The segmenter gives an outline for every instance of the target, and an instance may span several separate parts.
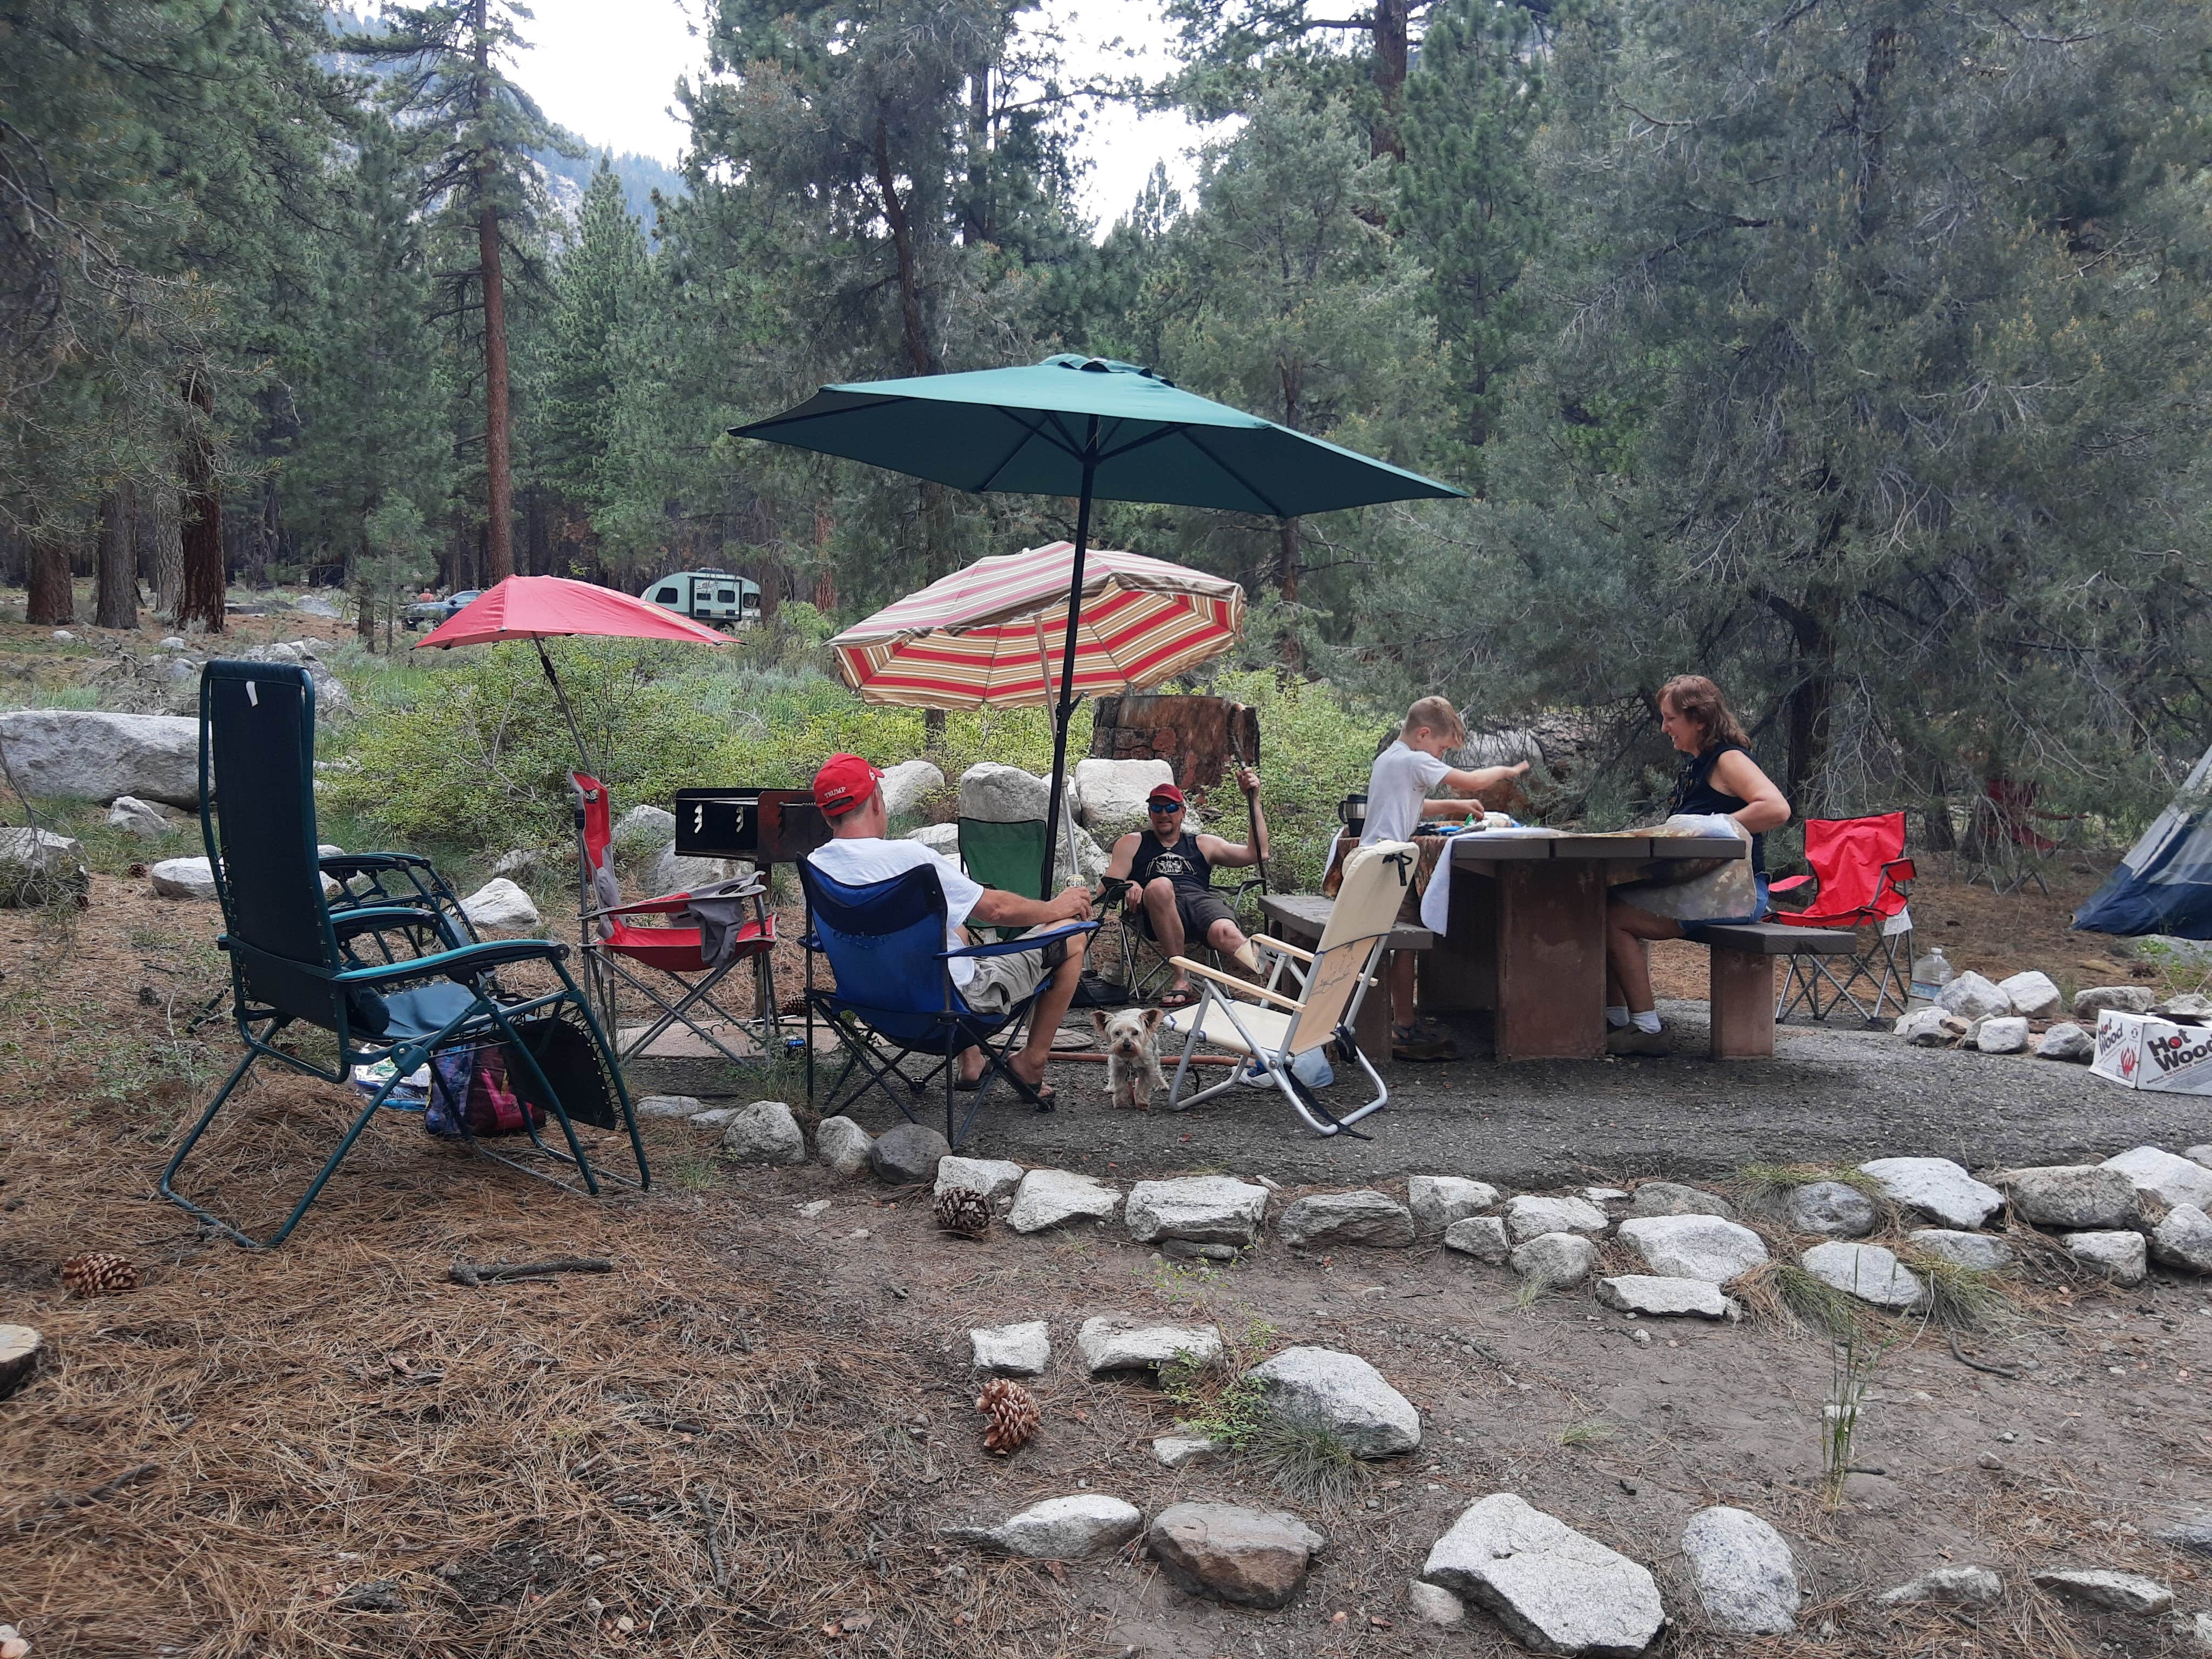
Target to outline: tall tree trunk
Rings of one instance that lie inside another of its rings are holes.
[[[488,533],[484,545],[483,585],[488,586],[514,573],[512,544],[512,489],[508,374],[499,211],[494,198],[489,163],[478,166],[476,179],[480,263],[483,296],[487,433],[486,441]],[[477,116],[485,118],[483,91],[489,78],[487,0],[475,0],[475,54],[477,70]]]
[[[989,197],[989,157],[990,131],[989,65],[981,64],[971,71],[969,82],[967,195],[962,207],[962,241],[964,246],[975,246],[991,240],[993,231]]]
[[[45,526],[30,533],[27,563],[26,623],[36,625],[59,626],[76,622],[68,538]]]
[[[138,604],[134,491],[128,483],[118,483],[102,501],[95,583],[95,626],[134,630],[138,625]]]
[[[538,575],[551,574],[550,530],[544,489],[533,484],[525,494],[526,557],[528,574]]]
[[[364,534],[354,555],[351,572],[357,592],[356,635],[365,648],[374,651],[375,607],[370,550]],[[365,502],[362,516],[365,521],[368,512]]]
[[[498,210],[487,202],[479,216],[479,240],[484,301],[484,346],[486,378],[488,519],[483,578],[487,586],[514,573],[512,544],[512,493],[507,355]],[[480,188],[489,190],[489,181],[480,179]]]
[[[886,125],[879,117],[876,131],[874,156],[881,204],[893,240],[901,309],[902,344],[911,372],[919,377],[937,372],[924,319],[912,227],[905,204],[898,196]]]
[[[225,620],[225,574],[222,529],[222,508],[212,428],[213,388],[205,371],[196,368],[186,372],[181,393],[195,412],[185,439],[183,497],[179,506],[182,538],[182,575],[176,620],[179,627],[200,626],[211,634],[222,632]]]
[[[1286,518],[1278,520],[1278,547],[1276,576],[1279,592],[1286,606],[1296,608],[1299,599],[1302,559],[1297,519]],[[1303,650],[1292,622],[1286,626],[1278,642],[1281,662],[1294,674],[1303,675],[1304,669]]]
[[[1382,111],[1370,134],[1370,151],[1375,157],[1388,154],[1403,161],[1404,142],[1398,124],[1402,89],[1408,71],[1410,0],[1375,0],[1372,30],[1375,59],[1373,79],[1382,97]]]
[[[182,552],[175,494],[164,489],[143,493],[137,501],[135,523],[139,570],[153,592],[155,611],[164,619],[174,620],[182,586]]]
[[[1818,778],[1825,764],[1835,688],[1835,634],[1828,608],[1818,596],[1810,596],[1801,604],[1770,593],[1765,598],[1769,608],[1790,628],[1796,680],[1785,706],[1784,722],[1787,745],[1784,791],[1795,813],[1802,817],[1821,805],[1808,799],[1808,787]]]

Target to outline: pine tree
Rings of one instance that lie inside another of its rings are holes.
[[[1243,131],[1207,153],[1197,210],[1170,234],[1171,256],[1149,284],[1148,303],[1159,307],[1162,362],[1178,381],[1291,428],[1419,466],[1437,411],[1437,356],[1420,271],[1377,224],[1389,211],[1392,161],[1373,155],[1341,103],[1316,106],[1303,88],[1285,80],[1258,100]],[[1192,522],[1196,535],[1292,608],[1279,648],[1294,668],[1304,660],[1298,611],[1332,611],[1330,597],[1306,591],[1310,544],[1322,538],[1294,519],[1244,523],[1214,516]],[[1323,567],[1340,573],[1330,586],[1340,600],[1367,560],[1357,527],[1328,537]]]
[[[604,159],[586,191],[556,266],[537,416],[532,423],[537,476],[595,516],[603,514],[612,496],[607,453],[622,390],[617,361],[629,335],[641,327],[652,290],[651,272],[638,222],[628,210],[621,185]]]
[[[508,258],[512,254],[526,275],[535,271],[541,193],[529,156],[535,149],[566,149],[567,142],[507,72],[504,62],[524,46],[516,25],[531,14],[513,0],[445,0],[444,3],[386,8],[380,33],[347,37],[347,52],[386,68],[386,103],[416,153],[420,201],[473,243],[473,259],[451,278],[453,314],[473,314],[480,322],[485,474],[484,582],[514,574],[512,425],[508,359]]]
[[[367,637],[379,607],[389,614],[399,594],[422,580],[422,525],[444,509],[450,484],[453,453],[441,416],[444,395],[438,356],[426,349],[432,292],[421,228],[412,207],[414,178],[398,133],[373,112],[362,121],[356,158],[325,255],[327,311],[317,331],[317,356],[296,390],[302,436],[281,471],[288,507],[299,524],[340,559],[360,599],[359,629]]]
[[[1775,15],[1749,0],[1694,0],[1638,13],[1593,75],[1606,95],[1567,103],[1549,165],[1564,219],[1540,283],[1562,298],[1489,464],[1499,509],[1478,521],[1476,553],[1423,576],[1429,605],[1474,580],[1488,602],[1457,623],[1470,654],[1527,664],[1536,694],[1590,706],[1641,699],[1672,672],[1710,672],[1749,713],[1771,769],[1801,812],[1833,813],[1981,795],[1984,781],[2036,776],[2046,796],[2113,806],[2124,779],[2147,790],[2161,749],[2198,750],[2212,705],[2198,671],[2212,610],[2197,541],[2208,353],[2202,325],[2203,210],[2191,148],[2204,16],[2127,0],[2046,7],[2031,30],[1996,7],[1923,8],[1903,0]]]
[[[1550,107],[1547,75],[1549,56],[1532,12],[1520,4],[1496,4],[1488,0],[1447,0],[1433,17],[1422,45],[1419,68],[1407,82],[1398,218],[1414,256],[1430,272],[1430,302],[1449,355],[1462,442],[1468,452],[1480,449],[1494,428],[1504,379],[1519,356],[1528,309],[1519,286],[1523,270],[1540,243],[1547,222],[1531,147]],[[1470,453],[1458,470],[1474,471],[1480,462]]]

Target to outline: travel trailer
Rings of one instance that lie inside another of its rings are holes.
[[[678,572],[656,579],[640,592],[639,597],[698,621],[743,628],[756,625],[761,619],[761,591],[757,583],[730,573],[708,570]]]

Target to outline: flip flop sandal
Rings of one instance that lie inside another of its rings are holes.
[[[1194,990],[1170,991],[1161,994],[1155,1006],[1164,1010],[1171,1011],[1194,1006],[1200,1000],[1200,994]]]
[[[975,1079],[954,1079],[953,1087],[956,1092],[965,1093],[977,1092],[984,1087],[991,1074],[988,1072]]]
[[[1009,1068],[1006,1073],[1007,1080],[1021,1097],[1042,1114],[1056,1111],[1058,1091],[1046,1085],[1031,1085]]]

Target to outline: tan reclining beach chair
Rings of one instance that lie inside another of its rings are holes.
[[[1375,981],[1376,966],[1418,866],[1418,850],[1401,841],[1355,850],[1346,861],[1343,882],[1317,949],[1311,954],[1273,939],[1254,938],[1255,947],[1303,964],[1304,982],[1296,995],[1247,982],[1182,957],[1176,964],[1204,985],[1199,1003],[1170,1012],[1162,1027],[1185,1039],[1167,1104],[1170,1110],[1182,1110],[1241,1082],[1272,1082],[1306,1123],[1323,1135],[1334,1135],[1387,1104],[1388,1089],[1352,1035],[1359,1001]],[[1334,1114],[1292,1071],[1297,1057],[1333,1042],[1352,1057],[1374,1085],[1374,1097],[1348,1114]],[[1250,1058],[1226,1081],[1182,1097],[1194,1054],[1201,1041]]]

